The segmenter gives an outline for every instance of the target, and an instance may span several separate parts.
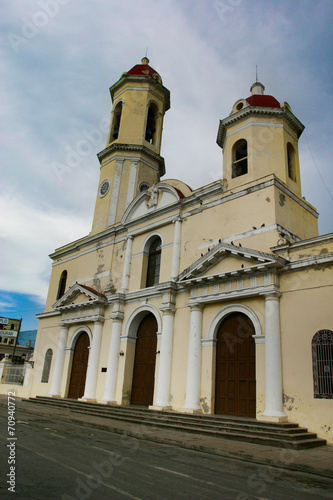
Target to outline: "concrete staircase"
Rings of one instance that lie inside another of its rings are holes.
[[[258,421],[250,418],[230,417],[219,415],[194,415],[172,412],[164,412],[149,410],[145,408],[134,406],[112,406],[95,403],[88,403],[75,400],[44,397],[38,397],[25,400],[35,405],[46,405],[65,410],[69,413],[77,413],[125,422],[132,424],[151,426],[158,428],[174,429],[174,431],[195,433],[212,437],[245,441],[258,444],[283,448],[301,449],[312,448],[326,445],[326,440],[318,438],[316,434],[311,433],[295,424],[287,422],[279,423],[271,423]]]

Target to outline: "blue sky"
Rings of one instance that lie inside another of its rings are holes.
[[[333,2],[326,0],[211,0],[142,0],[130,1],[98,0],[91,2],[76,0],[4,0],[0,7],[2,41],[0,51],[2,105],[0,111],[2,124],[1,145],[0,249],[2,265],[0,271],[0,314],[23,318],[23,329],[36,329],[34,314],[43,311],[51,268],[51,261],[48,256],[56,248],[90,232],[99,174],[99,165],[96,155],[106,144],[105,123],[110,119],[111,103],[108,88],[143,57],[147,47],[151,66],[161,74],[164,85],[171,91],[171,108],[165,117],[162,149],[167,171],[165,178],[178,178],[195,188],[222,177],[222,155],[216,141],[219,120],[227,116],[237,98],[249,96],[257,64],[259,80],[266,86],[266,93],[289,103],[294,113],[306,127],[299,143],[303,194],[320,212],[319,226],[321,235],[333,231],[333,171],[330,160],[333,156],[332,39]],[[86,149],[69,165],[69,154],[77,152],[85,140]],[[96,141],[88,140],[92,130],[99,131]],[[59,172],[59,165],[65,165],[67,169]]]

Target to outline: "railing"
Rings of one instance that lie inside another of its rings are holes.
[[[25,365],[9,365],[4,368],[3,377],[1,382],[4,384],[10,384],[23,385],[25,375],[26,367]]]

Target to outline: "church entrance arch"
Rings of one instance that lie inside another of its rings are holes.
[[[90,342],[88,334],[85,332],[81,332],[77,338],[75,345],[69,388],[68,394],[68,398],[77,399],[81,398],[84,394],[85,386],[86,375],[88,362],[89,353],[89,349],[88,349]]]
[[[218,327],[216,349],[216,374],[215,397],[215,413],[226,415],[256,418],[256,381],[255,358],[255,342],[252,336],[255,334],[254,325],[248,316],[239,312],[234,312],[224,318]]]
[[[141,321],[138,328],[137,333],[132,387],[131,396],[131,404],[143,406],[148,406],[153,404],[153,400],[155,376],[156,351],[157,347],[157,333],[158,327],[156,319],[152,313],[148,313]]]

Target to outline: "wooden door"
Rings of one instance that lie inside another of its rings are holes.
[[[245,314],[235,313],[227,317],[220,326],[217,334],[216,373],[215,413],[220,414],[255,418],[256,414],[256,390],[255,367],[255,343],[252,337],[255,333],[253,325],[249,318]]]
[[[136,345],[134,366],[132,387],[131,400],[131,404],[135,405],[148,406],[153,404],[154,385],[155,377],[156,347],[157,349],[157,323],[153,314],[148,314],[141,322],[138,329]]]
[[[68,398],[76,399],[81,398],[84,394],[86,375],[88,362],[89,350],[89,338],[86,332],[82,332],[79,336],[76,342],[73,359],[71,375],[69,387]]]

